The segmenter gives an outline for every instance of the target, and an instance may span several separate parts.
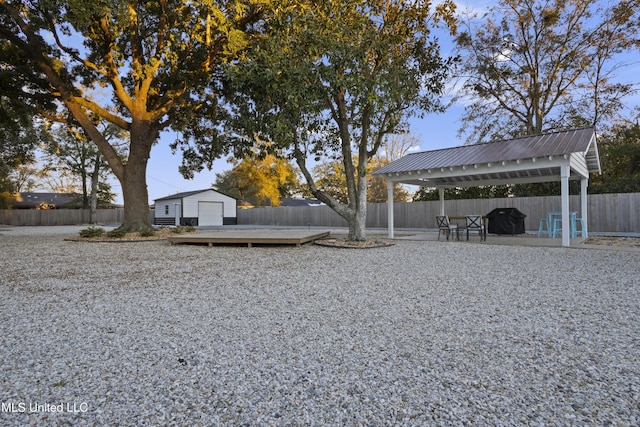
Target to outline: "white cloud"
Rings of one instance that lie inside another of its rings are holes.
[[[491,6],[495,5],[495,2],[486,1],[480,0],[469,0],[465,1],[460,1],[456,3],[457,7],[456,11],[456,15],[461,18],[467,18],[475,16],[480,17],[487,13]]]

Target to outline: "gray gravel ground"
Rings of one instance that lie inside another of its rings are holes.
[[[126,243],[72,243],[61,239],[77,233],[78,227],[16,228],[0,229],[0,323],[3,329],[0,338],[0,425],[112,425],[131,426],[186,425],[317,426],[530,425],[535,426],[640,425],[640,254],[600,250],[472,245],[466,243],[398,241],[395,246],[369,250],[338,249],[309,245],[301,247],[240,247],[172,246],[165,242]]]

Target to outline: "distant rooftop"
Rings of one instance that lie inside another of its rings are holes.
[[[58,193],[36,192],[20,192],[15,195],[15,201],[13,204],[13,208],[18,209],[31,209],[40,207],[53,208],[71,207],[74,208],[81,205],[81,195],[73,193]]]

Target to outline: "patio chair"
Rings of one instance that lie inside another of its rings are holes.
[[[575,238],[579,233],[582,238],[587,237],[586,235],[583,218],[580,218],[574,217],[572,221],[571,236],[573,238]],[[580,228],[580,230],[578,230],[578,224]]]
[[[453,231],[459,233],[457,224],[450,224],[449,217],[445,215],[446,216],[436,216],[437,225],[439,229],[438,239],[439,241],[441,235],[444,230],[446,238],[449,241],[449,237]],[[459,241],[459,234],[457,234],[458,239]]]
[[[550,238],[551,230],[548,218],[542,218],[541,220],[540,218],[539,228],[537,234],[538,238],[539,237],[544,234],[546,234],[548,238],[549,236]]]
[[[466,220],[467,240],[469,240],[469,231],[476,231],[480,234],[481,241],[486,241],[486,229],[484,225],[483,219],[481,215],[467,215]]]

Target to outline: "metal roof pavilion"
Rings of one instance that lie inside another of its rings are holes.
[[[563,214],[563,224],[568,224],[569,219],[568,204],[569,195],[568,180],[581,179],[581,214],[586,228],[586,190],[590,173],[601,172],[595,129],[591,127],[525,137],[508,140],[436,150],[410,154],[374,172],[374,175],[382,175],[387,179],[389,195],[389,235],[393,238],[392,187],[394,183],[400,183],[438,188],[440,192],[442,210],[444,210],[444,187],[471,187],[476,186],[561,181]],[[569,227],[563,227],[563,245],[569,246]]]

